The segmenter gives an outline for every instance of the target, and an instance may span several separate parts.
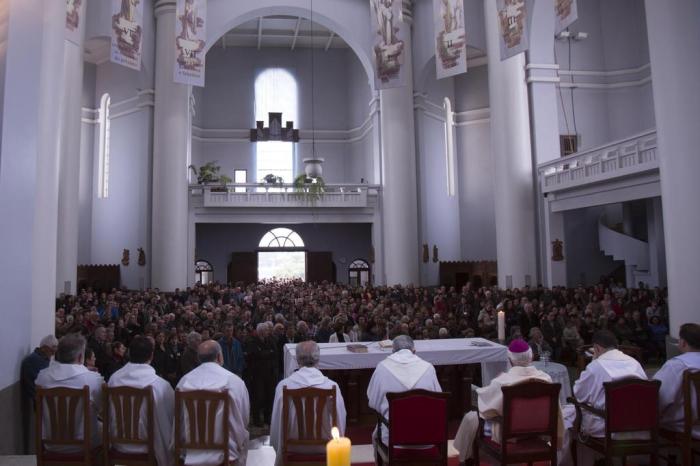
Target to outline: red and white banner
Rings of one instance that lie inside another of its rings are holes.
[[[532,0],[497,0],[497,10],[500,32],[500,51],[501,61],[525,51],[529,49],[529,37],[530,21],[532,9]]]
[[[409,32],[408,25],[401,21],[402,0],[370,0],[370,7],[373,36],[373,43],[375,71],[375,81],[377,90],[404,86],[406,82],[404,62],[406,44],[404,40]]]
[[[143,26],[143,16],[144,0],[112,0],[112,23],[111,46],[110,60],[115,63],[137,70],[141,69]]]
[[[207,4],[206,0],[177,0],[176,17],[175,55],[174,76],[174,81],[179,83],[203,87],[205,80],[205,54],[206,38]]]
[[[467,50],[463,0],[433,0],[436,54],[436,64],[437,80],[467,72]]]
[[[555,0],[555,34],[558,34],[565,29],[578,19],[577,0]]]
[[[77,45],[80,45],[81,39],[81,26],[83,28],[85,8],[85,0],[66,0],[66,25],[65,38]]]

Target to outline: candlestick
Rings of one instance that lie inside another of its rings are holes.
[[[326,448],[327,466],[351,466],[351,442],[349,438],[344,437],[340,437],[338,427],[333,427],[331,432],[333,439],[328,442]]]
[[[498,341],[505,341],[505,316],[504,311],[498,311],[497,316]]]

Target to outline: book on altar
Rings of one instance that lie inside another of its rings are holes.
[[[378,343],[380,348],[383,349],[390,349],[393,347],[393,343],[392,340],[383,340]]]
[[[351,344],[346,346],[347,350],[354,353],[366,353],[369,351],[368,350],[367,346],[360,344]]]

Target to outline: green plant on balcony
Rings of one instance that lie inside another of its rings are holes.
[[[201,165],[198,170],[194,165],[190,165],[189,168],[197,177],[197,184],[221,184],[225,185],[230,183],[232,179],[226,175],[220,173],[221,168],[215,161],[214,161]]]
[[[282,177],[274,175],[275,174],[271,173],[265,176],[262,180],[263,183],[276,185],[285,183]]]
[[[296,177],[293,183],[295,193],[299,193],[301,195],[308,201],[312,203],[318,201],[325,190],[325,183],[322,177],[309,177],[304,173]]]

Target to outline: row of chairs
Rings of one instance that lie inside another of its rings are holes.
[[[143,466],[156,464],[154,452],[153,394],[150,388],[138,389],[127,387],[109,388],[104,386],[103,439],[101,448],[93,449],[91,442],[92,427],[87,407],[90,403],[88,389],[37,388],[37,465],[90,465],[100,458],[107,465]],[[685,431],[677,433],[659,429],[658,397],[660,382],[631,378],[605,384],[606,410],[601,410],[569,398],[576,408],[577,417],[571,451],[576,462],[577,442],[603,455],[608,465],[613,457],[649,455],[654,465],[658,463],[661,448],[674,447],[680,450],[683,466],[689,466],[700,453],[700,442],[692,437],[693,428],[700,426],[700,373],[687,371],[682,375],[685,404]],[[545,461],[556,464],[559,397],[560,385],[534,381],[503,388],[503,417],[497,420],[502,428],[502,443],[496,443],[484,434],[484,425],[482,421],[474,447],[476,465],[481,451],[496,459],[501,465]],[[379,414],[377,424],[389,430],[389,441],[386,446],[377,438],[375,454],[379,464],[414,464],[447,465],[447,426],[449,393],[438,393],[421,390],[388,394],[389,421]],[[176,392],[175,415],[175,456],[180,465],[182,450],[220,450],[224,456],[224,465],[230,464],[228,453],[228,429],[229,399],[226,393],[205,391]],[[288,425],[290,405],[295,407],[297,426],[297,437],[291,438],[283,428],[283,464],[296,466],[325,463],[325,453],[294,453],[295,447],[323,447],[327,441],[322,432],[323,414],[330,411],[333,425],[337,420],[335,409],[335,388],[327,390],[312,388],[283,391],[283,425]],[[600,439],[579,435],[583,411],[605,420],[606,436]],[[118,444],[144,447],[146,453],[126,454],[113,448]],[[645,432],[649,435],[643,439],[619,439],[618,434]],[[69,454],[57,453],[46,446],[78,448],[81,452]],[[146,439],[140,433],[141,412],[145,405]],[[430,446],[422,449],[398,448],[413,445]],[[51,432],[43,432],[45,415]],[[183,413],[187,414],[187,429],[182,425]],[[216,412],[223,408],[218,427]],[[82,420],[82,434],[76,430]]]

